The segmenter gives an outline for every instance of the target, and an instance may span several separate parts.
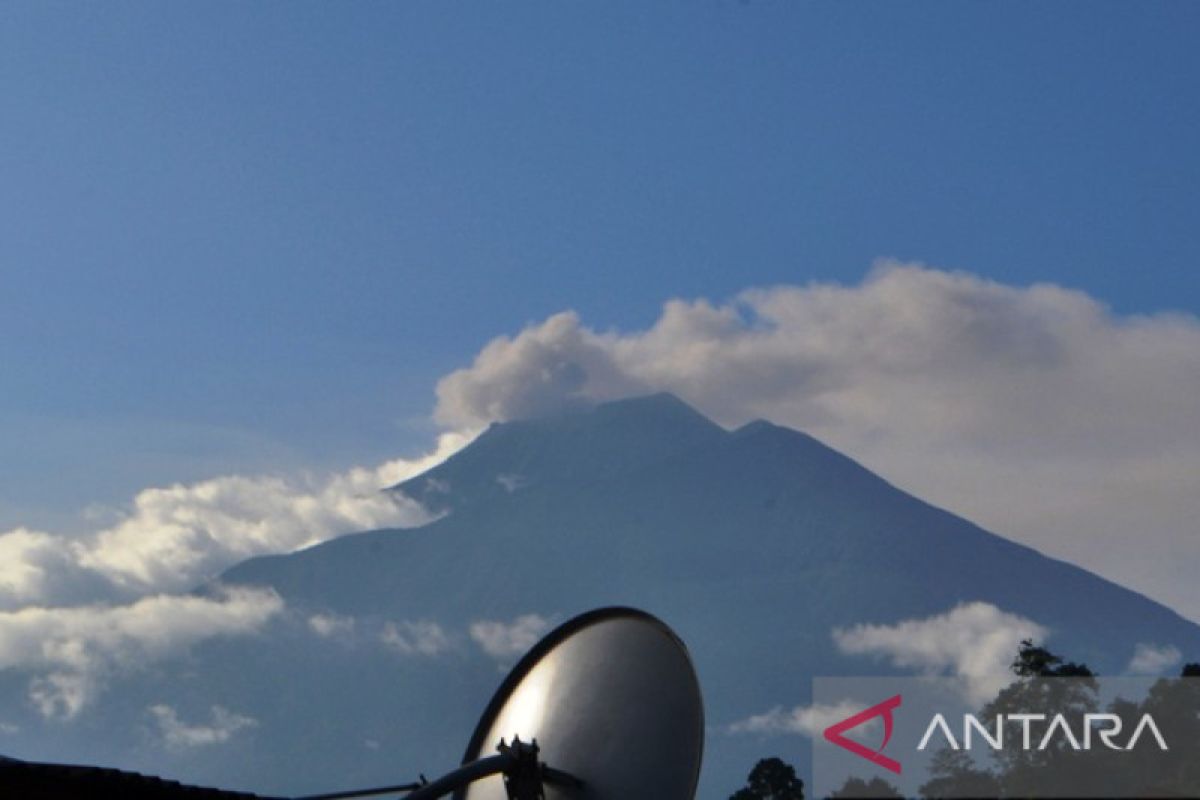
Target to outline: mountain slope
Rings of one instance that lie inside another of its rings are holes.
[[[88,717],[74,726],[41,730],[18,755],[112,764],[196,782],[273,794],[299,794],[401,781],[451,768],[493,690],[538,627],[600,605],[637,605],[665,619],[688,643],[699,671],[710,726],[700,798],[727,797],[761,756],[778,754],[808,772],[806,740],[798,736],[730,736],[729,724],[777,706],[790,707],[808,700],[812,676],[889,673],[891,665],[838,652],[832,629],[866,622],[886,624],[943,613],[962,602],[985,601],[1049,627],[1051,648],[1109,674],[1121,670],[1139,642],[1175,645],[1192,659],[1200,658],[1200,629],[1160,605],[1087,572],[998,537],[903,492],[809,436],[761,421],[727,432],[670,395],[655,395],[550,418],[495,425],[452,459],[396,488],[445,514],[422,529],[357,533],[290,555],[252,559],[226,572],[221,583],[271,587],[285,599],[288,611],[261,640],[210,640],[184,658],[111,689]],[[168,698],[183,719],[203,718],[216,704],[256,720],[227,744],[164,756],[147,745],[145,709]]]
[[[603,406],[591,413],[495,426],[470,448],[399,489],[450,512],[421,531],[380,531],[349,536],[294,555],[252,560],[226,573],[225,582],[272,586],[293,605],[361,616],[432,620],[461,631],[480,619],[507,620],[532,612],[563,617],[600,604],[635,604],[660,615],[677,629],[692,648],[702,678],[710,721],[717,726],[805,698],[812,674],[878,674],[886,665],[843,656],[832,646],[831,629],[863,622],[888,623],[945,612],[960,602],[983,600],[1046,625],[1056,648],[1111,674],[1123,667],[1138,642],[1172,643],[1190,653],[1200,653],[1200,629],[1156,603],[1063,562],[1055,561],[915,499],[808,436],[761,421],[727,433],[668,395]],[[710,742],[704,789],[710,797],[736,784],[765,744],[717,735]]]

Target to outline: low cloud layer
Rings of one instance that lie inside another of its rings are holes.
[[[244,729],[256,727],[259,723],[253,718],[233,712],[219,705],[211,706],[209,722],[189,724],[182,721],[174,708],[164,704],[157,704],[147,709],[155,724],[163,745],[172,750],[184,750],[221,744],[227,742],[236,734]]]
[[[1036,622],[1003,611],[990,603],[976,602],[959,605],[943,614],[886,625],[864,624],[832,630],[832,636],[837,647],[844,654],[883,660],[893,667],[920,675],[934,675],[958,678],[957,688],[968,702],[978,707],[994,698],[997,692],[1014,679],[1010,667],[1023,639],[1044,640],[1049,632]],[[735,722],[726,729],[730,734],[799,734],[811,737],[819,736],[829,726],[863,710],[863,706],[849,701],[835,704],[817,704],[787,708],[780,706]],[[868,726],[860,725],[855,729],[860,736]]]
[[[471,641],[482,654],[508,665],[531,649],[551,628],[553,618],[534,613],[520,615],[508,621],[480,619],[469,623],[465,630],[428,619],[398,620],[383,620],[360,618],[324,611],[307,616],[305,621],[309,630],[317,637],[350,646],[372,643],[382,646],[404,657],[436,657],[451,653],[464,653],[464,645]]]
[[[445,434],[434,452],[420,459],[391,461],[372,469],[359,468],[322,480],[229,476],[193,484],[143,490],[116,524],[79,539],[21,528],[0,535],[0,668],[29,674],[28,700],[43,717],[69,720],[79,715],[102,691],[106,683],[212,637],[256,633],[284,607],[275,593],[227,587],[211,597],[173,595],[210,579],[229,566],[254,555],[295,551],[347,532],[387,526],[405,527],[423,524],[432,518],[417,502],[384,489],[439,462],[469,441],[469,435]],[[168,705],[151,709],[169,746],[178,747],[221,741],[244,725],[242,718],[215,711],[212,725],[183,725]],[[438,645],[431,631],[398,631],[392,646],[427,653]],[[317,615],[308,624],[320,636],[345,635],[346,619]]]
[[[469,632],[470,636],[486,654],[494,658],[505,660],[521,656],[533,646],[550,628],[551,622],[546,618],[536,614],[526,614],[518,617],[510,622],[487,620],[476,621],[470,627]]]
[[[797,706],[789,710],[778,706],[762,714],[754,715],[729,726],[727,731],[732,734],[757,734],[764,735],[787,734],[798,734],[814,738],[821,736],[826,728],[864,710],[863,706],[848,702],[833,705],[816,704],[809,706]],[[854,728],[851,735],[860,736],[877,726],[879,719],[873,719]]]
[[[1179,649],[1173,645],[1157,646],[1151,644],[1141,643],[1136,646],[1135,653],[1126,671],[1135,675],[1160,675],[1167,671],[1180,665],[1183,660],[1183,655]]]
[[[28,673],[28,700],[43,717],[74,719],[96,698],[108,682],[213,637],[256,633],[283,609],[283,601],[272,592],[228,587],[206,597],[175,595],[214,578],[230,566],[252,556],[296,551],[348,532],[381,527],[413,527],[430,521],[433,517],[413,499],[383,489],[436,465],[470,441],[470,433],[445,433],[431,453],[416,459],[397,459],[372,468],[357,468],[324,479],[228,476],[192,484],[146,489],[138,494],[112,525],[78,538],[22,528],[0,533],[0,670]],[[223,709],[214,709],[212,724],[184,725],[168,705],[150,709],[168,746],[180,747],[219,742],[251,723]],[[393,627],[388,645],[428,655],[442,646],[434,629]],[[353,619],[317,614],[307,621],[315,634],[326,637],[352,635]]]
[[[960,605],[943,614],[886,625],[863,624],[844,629],[835,629],[832,635],[839,650],[845,654],[867,656],[886,660],[891,666],[928,675],[946,675],[962,678],[968,699],[978,705],[992,698],[998,690],[1012,680],[1010,666],[1023,640],[1044,641],[1049,631],[1034,621],[1003,611],[990,603],[974,602]]]
[[[996,532],[1088,567],[1170,604],[1197,620],[1200,614],[1191,568],[1200,558],[1194,520],[1200,518],[1200,424],[1200,319],[1187,315],[1120,316],[1087,294],[1047,284],[1015,288],[967,274],[885,262],[859,286],[811,285],[748,290],[725,304],[673,299],[647,331],[597,332],[569,311],[486,345],[471,364],[439,382],[436,417],[449,427],[472,427],[640,393],[670,390],[723,424],[734,426],[760,417],[808,431],[921,497],[971,518]]]
[[[391,461],[374,468],[357,468],[325,479],[227,476],[192,484],[142,490],[116,524],[79,539],[20,528],[0,535],[0,608],[68,604],[99,597],[129,597],[190,589],[242,560],[257,555],[292,552],[344,533],[382,527],[411,527],[427,523],[432,517],[416,502],[396,492],[380,491],[441,461],[469,441],[469,435],[444,434],[434,452],[420,459]]]
[[[212,597],[159,595],[146,597],[128,605],[63,608],[33,607],[0,613],[0,670],[18,670],[30,674],[29,699],[43,717],[69,719],[79,714],[111,678],[135,672],[212,637],[254,634],[283,610],[283,601],[272,591],[228,587]]]

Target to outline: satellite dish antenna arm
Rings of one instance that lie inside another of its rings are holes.
[[[470,762],[432,782],[309,796],[295,800],[337,800],[406,791],[410,791],[402,800],[435,800],[466,787],[475,781],[498,774],[504,774],[506,792],[510,800],[544,800],[543,785],[548,784],[566,788],[582,788],[583,782],[571,774],[547,766],[538,760],[539,749],[536,740],[530,743],[522,742],[516,737],[510,745],[502,739],[497,747],[498,754]]]
[[[405,796],[404,800],[434,800],[462,788],[479,779],[504,772],[513,762],[509,756],[501,754],[474,761],[432,782],[425,785]]]
[[[543,785],[548,784],[568,788],[583,788],[583,781],[568,773],[549,767],[538,760],[539,749],[536,740],[526,744],[516,737],[510,745],[502,738],[497,747],[498,754],[471,762],[406,796],[403,800],[434,800],[461,789],[477,780],[497,774],[504,774],[505,787],[509,800],[544,800]]]
[[[423,780],[422,782],[399,785],[326,793],[293,798],[290,800],[349,800],[353,798],[367,797],[384,794],[394,794],[398,792],[410,792],[421,788],[428,784]]]

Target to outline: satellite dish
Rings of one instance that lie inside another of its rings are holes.
[[[517,664],[494,696],[472,735],[461,767],[436,780],[307,796],[296,800],[339,800],[405,792],[404,800],[434,800],[453,793],[457,800],[693,800],[696,788],[703,749],[703,708],[698,682],[684,643],[662,622],[645,612],[627,608],[605,608],[582,614],[549,633]],[[114,791],[121,796],[153,798],[254,798],[250,795],[189,787],[161,779],[99,768],[26,763],[0,757],[0,785],[32,799],[77,795],[107,796]]]
[[[537,759],[551,770],[543,782],[545,800],[693,800],[702,758],[704,731],[703,708],[699,685],[686,647],[667,625],[647,613],[629,608],[604,608],[580,615],[551,632],[517,664],[494,696],[476,728],[463,759],[464,765],[479,762],[495,751],[501,740],[538,743]],[[455,793],[457,800],[508,800],[510,774],[485,776]]]
[[[587,612],[558,627],[533,647],[512,670],[493,697],[471,737],[461,767],[431,782],[356,790],[309,796],[295,800],[341,800],[409,790],[404,800],[433,800],[452,794],[458,800],[693,800],[698,780],[704,737],[703,707],[698,682],[685,645],[661,620],[636,609],[614,607]]]

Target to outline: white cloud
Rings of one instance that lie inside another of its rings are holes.
[[[789,710],[777,706],[762,714],[752,716],[734,723],[728,727],[728,732],[734,734],[799,734],[814,738],[820,736],[826,728],[864,710],[864,705],[848,702],[832,705],[815,704],[808,706],[797,706]],[[877,718],[855,727],[854,735],[871,730],[878,722]]]
[[[332,613],[319,613],[310,616],[307,621],[310,628],[314,633],[323,638],[344,638],[350,636],[354,633],[356,623],[353,617],[339,615]]]
[[[210,722],[203,724],[189,725],[180,720],[177,711],[169,705],[159,704],[148,707],[148,712],[153,717],[164,745],[170,749],[179,750],[225,743],[238,732],[258,725],[257,720],[247,716],[235,713],[219,705],[212,706],[210,710]]]
[[[344,533],[382,527],[414,527],[433,519],[417,502],[397,492],[381,491],[442,461],[470,441],[471,434],[449,433],[442,435],[434,452],[416,459],[391,461],[374,468],[357,468],[324,479],[226,476],[191,484],[142,490],[116,523],[87,537],[73,539],[21,528],[0,535],[0,608],[18,608],[31,603],[56,604],[78,600],[84,588],[117,590],[123,596],[190,589],[236,563],[256,555],[290,552],[308,547]]]
[[[483,426],[465,426],[459,430],[445,432],[439,435],[435,447],[431,452],[414,459],[397,459],[387,462],[372,470],[358,470],[351,473],[360,475],[370,486],[373,481],[383,486],[391,486],[421,474],[438,465],[470,443],[478,434]]]
[[[515,338],[499,336],[482,349],[471,368],[457,371],[442,379],[437,386],[438,402],[434,417],[447,426],[477,428],[491,421],[542,415],[595,399],[633,393],[640,389],[615,362],[611,351],[616,337],[598,335],[583,327],[577,315],[570,311],[552,316],[541,325],[528,328]]]
[[[28,697],[41,715],[49,719],[71,719],[78,715],[89,701],[99,692],[97,675],[81,672],[53,672],[38,676],[30,681]]]
[[[144,598],[125,606],[90,606],[70,608],[31,607],[15,611],[0,612],[0,670],[14,669],[32,673],[29,698],[45,717],[73,718],[94,698],[106,679],[117,674],[132,672],[152,662],[165,658],[214,636],[245,635],[256,632],[283,609],[283,601],[273,591],[241,588],[225,588],[215,597],[157,595]]]
[[[379,483],[369,487],[352,474],[318,487],[295,485],[278,478],[221,477],[194,485],[144,490],[135,498],[134,512],[117,526],[100,533],[91,547],[83,551],[80,563],[138,591],[157,588],[180,591],[245,558],[265,553],[288,552],[310,546],[340,533],[376,527],[420,524],[429,518],[415,501],[378,491]]]
[[[65,541],[48,533],[19,528],[0,535],[0,608],[19,606],[55,593],[56,584],[70,580],[78,570],[70,547]]]
[[[91,513],[89,518],[109,526],[79,539],[21,528],[0,534],[0,669],[29,673],[28,699],[44,717],[69,719],[78,715],[114,679],[210,637],[254,633],[284,608],[274,592],[232,588],[216,590],[215,597],[177,596],[168,593],[193,587],[239,561],[255,555],[295,551],[343,533],[377,527],[421,525],[432,518],[418,503],[398,493],[381,491],[442,461],[470,441],[471,433],[445,433],[432,453],[416,459],[397,459],[372,468],[357,468],[324,479],[227,476],[192,484],[142,490],[130,508],[116,515]],[[435,630],[397,630],[396,648],[406,644],[425,654],[439,647]],[[178,726],[172,716],[159,716],[178,742],[202,740],[218,728]],[[353,621],[319,614],[308,621],[317,635],[343,635]],[[234,717],[217,715],[216,722],[229,723]]]
[[[860,286],[812,285],[747,290],[726,304],[672,299],[648,331],[596,333],[569,311],[486,345],[468,368],[452,372],[439,383],[436,417],[448,426],[475,426],[640,393],[671,390],[723,424],[736,425],[760,417],[808,431],[930,502],[950,508],[996,531],[1119,580],[1200,619],[1191,570],[1200,557],[1193,521],[1199,517],[1200,420],[1200,319],[1187,315],[1120,316],[1082,292],[1045,284],[1013,288],[971,275],[884,262]]]
[[[863,624],[833,631],[833,638],[839,650],[846,654],[872,656],[887,659],[894,667],[913,670],[923,674],[947,674],[964,679],[964,689],[969,700],[976,704],[990,700],[998,690],[1012,681],[1010,666],[1024,638],[1042,642],[1049,633],[1045,628],[1031,620],[1005,612],[988,603],[974,602],[960,605],[946,613],[925,618],[908,620],[892,625]]]
[[[380,635],[380,642],[406,656],[420,655],[430,657],[439,655],[453,649],[453,641],[440,625],[433,622],[423,620],[413,621],[387,622]]]
[[[141,590],[148,588],[175,590],[187,588],[229,566],[254,555],[296,551],[344,533],[382,527],[412,527],[427,523],[433,518],[415,501],[395,492],[379,491],[434,465],[462,446],[469,438],[458,434],[444,434],[435,452],[415,461],[395,460],[372,469],[356,468],[318,483],[311,480],[292,482],[272,477],[261,478],[225,477],[187,486],[143,490],[135,499],[133,513],[113,528],[100,532],[91,546],[84,551],[80,562],[117,582]]]
[[[472,623],[469,630],[469,635],[485,653],[494,658],[506,659],[522,655],[532,647],[550,628],[550,620],[536,614],[525,614],[508,623],[497,621],[483,620]]]
[[[1145,643],[1139,643],[1135,649],[1135,653],[1127,668],[1128,673],[1140,675],[1160,675],[1165,671],[1178,665],[1182,662],[1182,652],[1176,647],[1171,645],[1163,646],[1157,646]]]

